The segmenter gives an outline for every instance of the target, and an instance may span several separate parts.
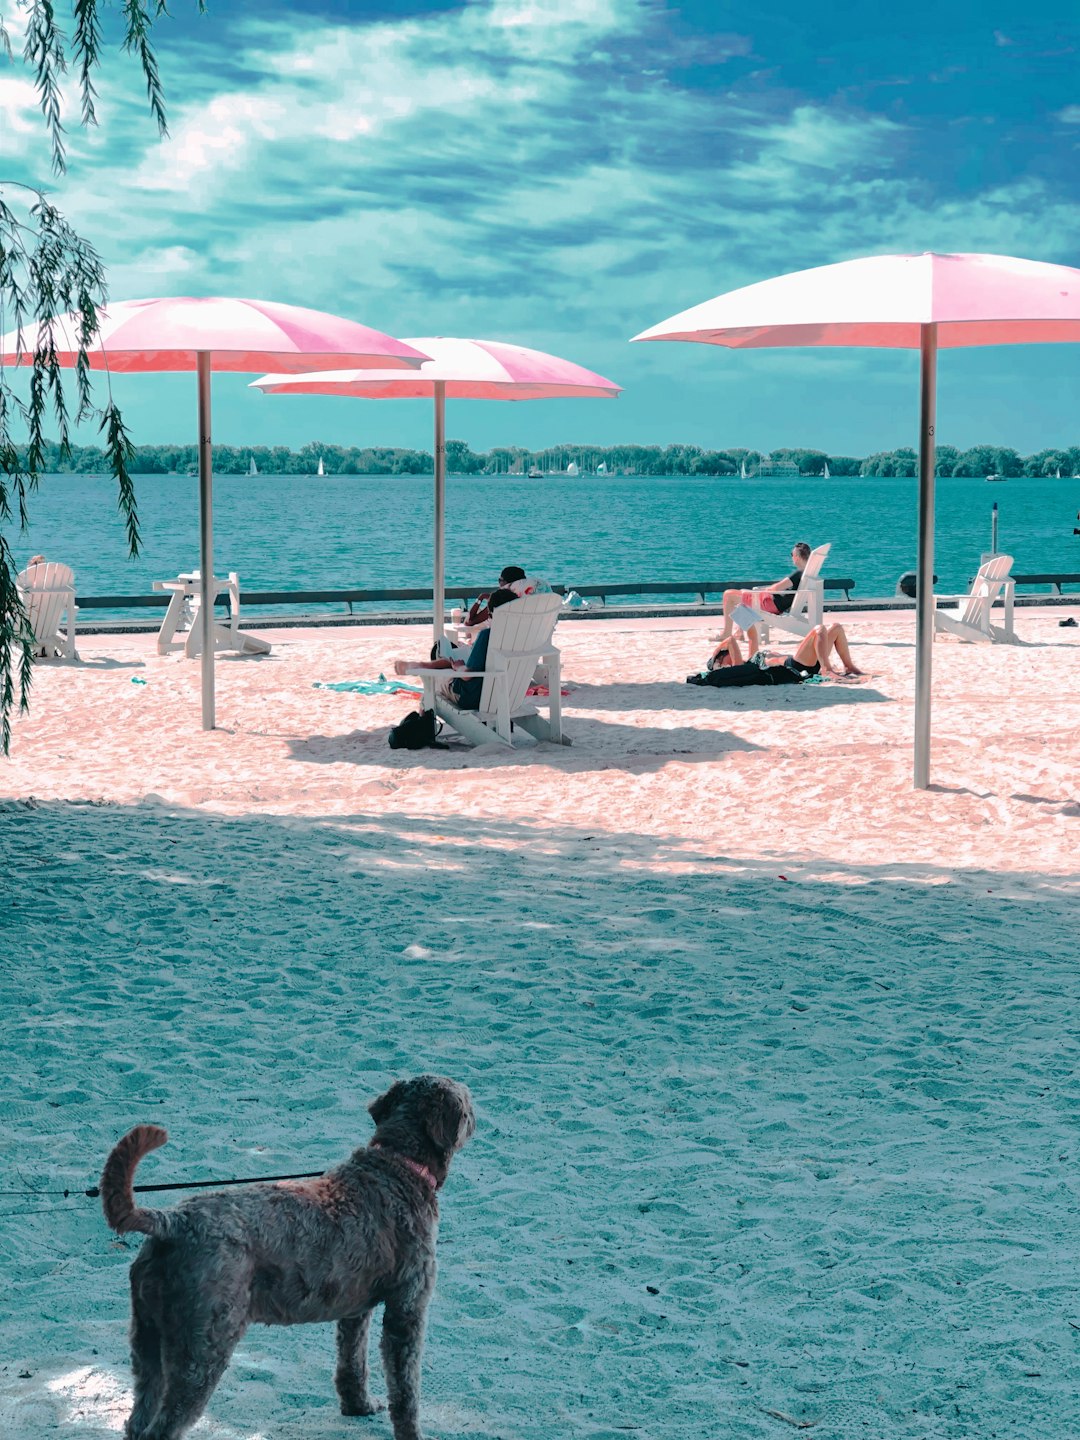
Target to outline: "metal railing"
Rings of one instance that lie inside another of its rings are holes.
[[[352,615],[354,605],[383,604],[390,602],[433,602],[433,590],[429,587],[253,591],[241,590],[240,601],[245,608],[285,605],[344,604]],[[769,585],[773,581],[736,579],[715,582],[687,581],[654,581],[570,586],[556,585],[551,588],[564,596],[571,588],[584,598],[607,605],[609,597],[690,595],[701,605],[707,604],[709,596],[720,597],[726,589],[751,589]],[[139,609],[166,608],[170,597],[162,594],[139,595],[75,596],[79,610]],[[472,602],[492,586],[445,586],[445,596],[448,601]],[[847,600],[856,584],[852,578],[824,578],[823,585],[825,592],[841,592]]]

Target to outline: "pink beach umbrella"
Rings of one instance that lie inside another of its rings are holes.
[[[414,369],[426,358],[422,353],[383,333],[347,319],[293,305],[243,299],[178,297],[117,302],[100,311],[98,332],[86,356],[92,369],[119,373],[197,371],[199,442],[200,518],[200,570],[202,577],[213,577],[211,426],[211,370],[254,373],[274,366],[289,373],[314,368]],[[202,605],[202,727],[207,731],[215,725],[213,596],[207,594]],[[57,317],[49,327],[60,365],[73,368],[77,361],[80,318],[72,314]],[[0,364],[31,364],[40,337],[38,324],[6,335],[0,343]]]
[[[788,274],[732,291],[685,311],[634,336],[635,340],[684,340],[746,349],[785,346],[858,346],[919,349],[921,356],[921,386],[914,763],[914,787],[929,787],[931,719],[936,371],[938,350],[970,346],[1080,341],[1080,269],[997,255],[926,253],[869,257]]]
[[[451,398],[513,401],[552,398],[616,398],[621,389],[613,382],[571,362],[543,352],[503,342],[445,337],[422,337],[405,342],[432,357],[411,373],[338,371],[332,374],[265,375],[252,384],[267,393],[298,395],[322,394],[366,398],[433,398],[435,414],[434,531],[433,613],[435,641],[442,639],[445,604],[445,400]]]

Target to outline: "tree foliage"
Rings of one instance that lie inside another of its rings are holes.
[[[29,374],[16,386],[9,371],[0,366],[0,750],[8,752],[11,716],[16,701],[26,710],[32,677],[32,635],[16,588],[14,559],[4,527],[16,520],[25,528],[29,498],[46,466],[45,425],[55,425],[61,459],[71,455],[69,431],[73,403],[76,425],[96,418],[103,438],[103,467],[115,477],[131,554],[138,553],[139,531],[130,467],[132,446],[110,392],[102,406],[94,405],[87,354],[98,331],[98,311],[107,299],[105,276],[97,251],[69,224],[41,187],[0,179],[0,328],[24,330],[29,342],[24,358]],[[53,0],[13,0],[25,27],[21,61],[32,73],[47,139],[46,150],[55,174],[63,174],[67,164],[63,109],[63,77],[74,70],[82,127],[97,125],[95,79],[102,57],[101,0],[72,0],[70,40],[64,33]],[[162,136],[167,132],[164,99],[151,39],[153,21],[166,10],[162,0],[149,9],[145,0],[122,0],[123,48],[135,56],[146,82],[150,111]],[[77,361],[72,381],[65,381],[51,322],[69,311],[76,316]],[[0,47],[14,61],[10,37],[0,15]],[[18,446],[13,431],[16,426],[28,437]]]

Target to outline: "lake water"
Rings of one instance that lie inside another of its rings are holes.
[[[776,578],[785,573],[793,540],[833,543],[825,575],[855,577],[857,596],[892,595],[899,574],[914,567],[916,550],[916,480],[879,478],[783,479],[613,477],[516,480],[504,477],[450,478],[447,484],[447,584],[490,583],[509,562],[565,585],[624,581]],[[429,477],[222,476],[215,479],[215,569],[238,572],[245,589],[412,587],[430,584],[432,507]],[[143,543],[139,558],[128,560],[114,482],[101,476],[44,476],[33,502],[30,532],[6,529],[20,567],[35,551],[73,565],[80,594],[149,593],[152,582],[198,566],[197,480],[182,476],[146,476],[136,479]],[[963,589],[990,544],[992,502],[1000,506],[999,548],[1015,556],[1017,572],[1080,571],[1080,538],[1071,534],[1080,504],[1080,480],[1016,479],[993,485],[979,479],[953,478],[938,481],[936,570],[942,590]]]

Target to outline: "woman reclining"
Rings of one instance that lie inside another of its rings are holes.
[[[801,641],[794,656],[762,663],[754,657],[744,662],[738,642],[733,635],[722,640],[709,660],[706,673],[687,676],[686,683],[720,688],[757,685],[798,684],[823,672],[838,677],[852,677],[864,674],[854,663],[843,627],[837,623],[817,626]],[[845,668],[841,671],[832,663],[834,653]],[[751,657],[757,651],[751,631]]]

